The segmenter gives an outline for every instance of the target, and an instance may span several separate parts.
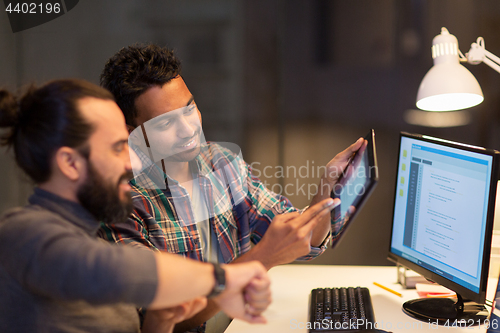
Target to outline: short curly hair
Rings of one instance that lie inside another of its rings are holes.
[[[109,90],[115,98],[125,117],[126,123],[131,126],[136,127],[137,110],[135,107],[135,101],[140,95],[153,86],[162,86],[174,78],[181,74],[181,62],[174,54],[173,50],[167,49],[154,44],[135,44],[122,49],[110,58],[105,65],[100,77],[100,82],[101,86]]]

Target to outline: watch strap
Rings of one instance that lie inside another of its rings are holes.
[[[225,270],[218,264],[212,263],[214,270],[215,285],[209,294],[208,293],[207,298],[212,298],[217,296],[225,290],[226,286]]]

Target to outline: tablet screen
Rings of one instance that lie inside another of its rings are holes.
[[[339,198],[342,202],[332,212],[332,246],[337,243],[341,235],[352,221],[361,208],[363,204],[372,192],[378,180],[378,169],[376,157],[374,131],[372,129],[369,134],[365,137],[365,142],[361,147],[353,156],[330,194],[332,198]]]

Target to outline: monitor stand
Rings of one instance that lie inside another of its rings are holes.
[[[488,318],[488,313],[485,307],[481,304],[470,302],[464,302],[461,296],[457,292],[457,300],[446,298],[424,298],[411,300],[404,303],[402,307],[404,312],[408,315],[419,320],[434,324],[449,326],[469,327],[475,325],[483,325]]]

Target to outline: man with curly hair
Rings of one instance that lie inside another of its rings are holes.
[[[134,170],[135,178],[131,181],[134,210],[126,224],[102,227],[101,236],[111,241],[145,246],[152,249],[176,253],[196,260],[226,263],[259,260],[267,269],[299,259],[308,261],[325,251],[331,226],[330,210],[340,201],[330,199],[330,192],[351,156],[363,144],[361,138],[329,162],[316,194],[309,208],[302,210],[295,208],[287,198],[269,190],[252,173],[251,167],[244,161],[236,145],[205,142],[201,122],[201,116],[193,97],[181,75],[181,63],[172,50],[154,45],[134,45],[122,49],[108,60],[101,75],[101,85],[111,91],[124,114],[130,132],[129,143],[142,160],[142,170]],[[213,317],[220,309],[209,301],[207,308],[191,320],[178,326],[178,332],[190,329]],[[222,332],[229,322],[217,316],[207,323],[207,331]]]

